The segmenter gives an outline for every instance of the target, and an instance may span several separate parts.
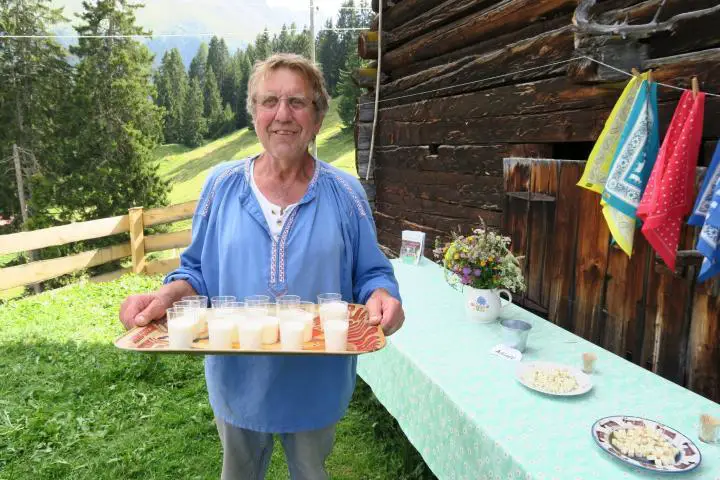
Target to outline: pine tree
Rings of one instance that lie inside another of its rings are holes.
[[[58,216],[66,220],[75,219],[102,218],[126,212],[128,208],[135,205],[149,207],[166,203],[167,186],[158,176],[152,156],[162,132],[161,109],[153,103],[154,89],[150,81],[153,56],[146,46],[131,38],[80,38],[78,46],[70,48],[78,60],[76,80],[73,98],[72,125],[73,151],[68,161],[69,175],[57,181],[62,195],[59,199]],[[135,25],[134,11],[139,7],[124,0],[99,0],[95,3],[83,2],[84,10],[80,15],[81,24],[75,28],[79,35],[139,35],[146,34],[141,27]]]
[[[327,89],[331,96],[335,96],[337,92],[337,85],[339,77],[339,73],[344,61],[344,56],[339,54],[339,38],[337,33],[333,29],[332,19],[328,19],[325,24],[325,29],[320,32],[317,43],[317,53],[316,58],[322,69]]]
[[[291,53],[291,37],[287,27],[287,26],[283,23],[280,34],[273,37],[272,44],[272,53]]]
[[[354,126],[357,100],[361,93],[361,89],[357,85],[352,78],[352,73],[362,66],[362,61],[354,49],[349,51],[346,62],[343,68],[340,72],[340,80],[338,84],[337,92],[339,96],[338,105],[338,113],[343,123],[345,128],[351,128]]]
[[[157,104],[165,109],[164,135],[166,143],[177,143],[181,141],[182,135],[183,112],[188,83],[188,77],[185,71],[180,52],[176,47],[164,54],[161,64],[155,75],[155,83],[157,90]]]
[[[254,61],[261,61],[266,59],[272,55],[272,48],[270,36],[267,28],[266,27],[262,33],[257,35],[255,43],[254,52]]]
[[[190,81],[193,79],[197,78],[200,84],[204,86],[206,65],[208,60],[208,45],[204,42],[202,42],[195,56],[190,63],[188,75]]]
[[[221,104],[229,102],[231,93],[229,87],[226,83],[227,72],[230,61],[229,53],[224,39],[216,37],[212,37],[208,53],[208,58],[206,67],[206,71],[212,68],[215,75],[216,83],[221,100]]]
[[[211,138],[216,138],[222,129],[222,114],[223,112],[221,99],[213,69],[209,64],[206,74],[206,81],[204,87],[204,117],[207,119],[209,132]]]
[[[306,27],[301,32],[292,36],[291,40],[290,51],[299,55],[301,55],[307,58],[310,58],[310,45],[311,40],[310,36],[310,32]]]
[[[237,94],[235,108],[235,124],[236,128],[242,128],[250,125],[250,118],[246,108],[248,89],[248,79],[252,69],[249,56],[246,50],[246,54],[234,60],[238,63],[239,74],[236,78],[235,88],[237,89]]]
[[[190,83],[186,98],[184,123],[183,132],[183,143],[188,146],[192,147],[196,147],[202,144],[202,141],[207,132],[207,123],[203,115],[203,92],[200,86],[198,78],[194,78]]]
[[[43,181],[43,173],[48,174],[58,170],[65,140],[61,132],[63,114],[67,111],[67,100],[72,84],[72,69],[66,60],[69,52],[51,39],[0,39],[0,166],[8,167],[1,162],[13,153],[13,143],[37,159],[42,169],[36,173],[31,182],[26,178],[26,196],[33,190],[29,205],[35,215],[45,212],[52,206],[53,189],[50,182]],[[60,10],[51,8],[51,0],[0,0],[0,28],[4,33],[14,35],[49,35],[51,26],[63,19]],[[0,211],[5,218],[15,218],[13,229],[20,226],[22,219],[14,173],[7,173],[0,185]]]

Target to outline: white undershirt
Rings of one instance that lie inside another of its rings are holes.
[[[287,219],[292,211],[298,204],[296,203],[289,205],[283,210],[281,207],[270,202],[259,189],[255,181],[254,174],[254,160],[250,166],[251,187],[257,199],[265,218],[272,236],[277,240]]]

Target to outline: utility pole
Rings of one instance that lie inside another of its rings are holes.
[[[315,39],[314,16],[314,4],[313,0],[310,0],[310,49],[311,61],[314,65],[316,62]],[[313,138],[312,147],[313,156],[317,158],[317,140]]]

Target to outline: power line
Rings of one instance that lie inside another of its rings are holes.
[[[74,35],[56,34],[32,35],[6,35],[0,34],[0,40],[9,39],[79,39],[83,38],[94,39],[141,39],[164,38],[185,38],[208,37],[216,36],[221,37],[233,37],[246,36],[247,32],[228,32],[224,33],[220,32],[202,32],[188,34],[184,33],[138,34],[127,34],[105,35],[98,34],[86,35],[82,35],[78,34]],[[368,27],[359,27],[349,28],[318,28],[315,32],[326,31],[334,31],[339,32],[368,30]],[[271,32],[276,34],[281,32]]]

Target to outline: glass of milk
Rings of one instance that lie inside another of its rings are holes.
[[[210,320],[208,324],[209,345],[211,349],[218,350],[233,349],[233,342],[237,336],[237,325],[230,317],[217,317]]]
[[[298,309],[300,304],[301,298],[296,295],[285,295],[276,299],[276,314],[279,318],[283,312],[290,310],[294,310]]]
[[[343,352],[347,350],[347,343],[349,322],[341,319],[328,319],[324,325],[325,349],[328,352]]]
[[[274,316],[267,316],[263,317],[248,317],[248,319],[256,320],[261,322],[262,326],[262,343],[267,345],[277,343],[278,341],[279,329],[279,325],[278,318]]]
[[[211,304],[212,308],[218,308],[229,302],[234,302],[238,299],[234,296],[215,296],[211,298]]]
[[[254,318],[263,317],[268,316],[270,308],[269,296],[263,295],[253,295],[245,297],[246,312],[246,316]]]
[[[301,301],[299,307],[301,314],[301,318],[304,324],[303,342],[307,342],[311,341],[313,336],[314,322],[315,318],[317,315],[317,307],[314,303],[306,301]]]
[[[237,324],[238,336],[240,339],[240,348],[246,350],[262,350],[262,337],[264,324],[262,319],[254,318],[245,318]]]
[[[181,299],[183,301],[199,302],[198,309],[198,327],[199,333],[203,331],[207,328],[208,296],[202,296],[198,295],[196,296],[186,296]]]
[[[298,318],[299,319],[287,318],[279,323],[281,346],[282,350],[291,351],[297,351],[302,350],[303,338],[305,327],[304,322]]]
[[[179,308],[174,307],[166,310],[169,342],[170,348],[177,349],[187,349],[191,348],[194,339],[197,320],[195,312],[191,309]]]
[[[347,322],[348,320],[348,303],[344,301],[331,301],[319,305],[319,312],[320,320],[323,330],[325,329],[325,324],[330,320],[341,320]]]

